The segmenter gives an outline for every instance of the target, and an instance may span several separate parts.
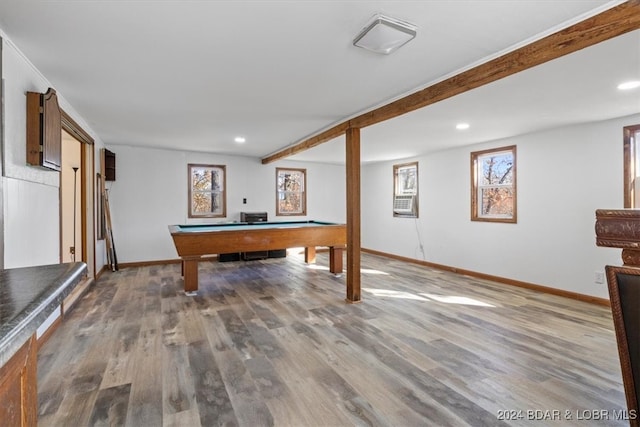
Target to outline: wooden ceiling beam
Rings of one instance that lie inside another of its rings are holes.
[[[335,126],[317,135],[307,139],[297,144],[279,151],[262,159],[262,164],[267,164],[283,158],[287,157],[314,147],[344,134],[350,126],[349,121],[346,121]]]
[[[342,135],[349,128],[362,128],[391,119],[517,73],[640,28],[640,0],[630,0],[557,32],[452,77],[335,126],[314,136],[262,159],[262,164],[266,164],[301,152]]]

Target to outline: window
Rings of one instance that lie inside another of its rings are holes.
[[[277,216],[296,215],[306,215],[306,169],[292,169],[276,168],[276,186],[277,190],[276,213]]]
[[[516,146],[509,146],[500,148],[475,152],[471,152],[471,176],[472,182],[471,219],[477,221],[509,222],[517,223],[516,196]]]
[[[412,163],[393,165],[394,177],[394,189],[393,214],[397,217],[405,217],[418,218],[418,162]]]
[[[640,208],[640,197],[636,197],[640,190],[640,146],[640,125],[628,126],[624,128],[624,138],[623,142],[624,154],[624,208]]]
[[[220,217],[226,217],[226,180],[225,175],[226,167],[218,165],[210,165],[188,164],[189,182],[189,218]]]

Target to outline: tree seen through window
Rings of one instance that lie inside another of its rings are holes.
[[[225,189],[225,166],[209,165],[199,165],[189,164],[189,171],[190,182],[189,193],[189,217],[224,217],[226,214]]]
[[[306,169],[292,169],[276,168],[277,199],[276,215],[306,215]]]
[[[472,186],[473,190],[472,201],[472,220],[506,222],[516,222],[516,146],[499,148],[471,153],[472,165]]]

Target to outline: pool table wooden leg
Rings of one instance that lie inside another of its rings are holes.
[[[330,271],[334,274],[341,274],[343,271],[343,247],[338,247],[332,246],[334,247],[330,247],[330,254],[329,258],[330,264]]]
[[[183,266],[184,286],[184,290],[186,294],[195,293],[198,289],[198,265],[199,257],[194,258],[183,258]]]
[[[311,264],[316,262],[316,250],[315,246],[313,247],[305,247],[305,263],[307,263]]]

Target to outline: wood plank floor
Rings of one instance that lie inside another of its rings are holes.
[[[363,303],[345,304],[345,276],[335,277],[327,271],[327,253],[318,253],[318,265],[309,268],[295,252],[284,259],[244,262],[203,262],[200,266],[200,291],[197,297],[184,296],[179,264],[124,269],[104,274],[39,351],[39,426],[62,426],[382,426],[629,425],[620,419],[625,403],[612,320],[607,308],[365,254],[362,258]]]

